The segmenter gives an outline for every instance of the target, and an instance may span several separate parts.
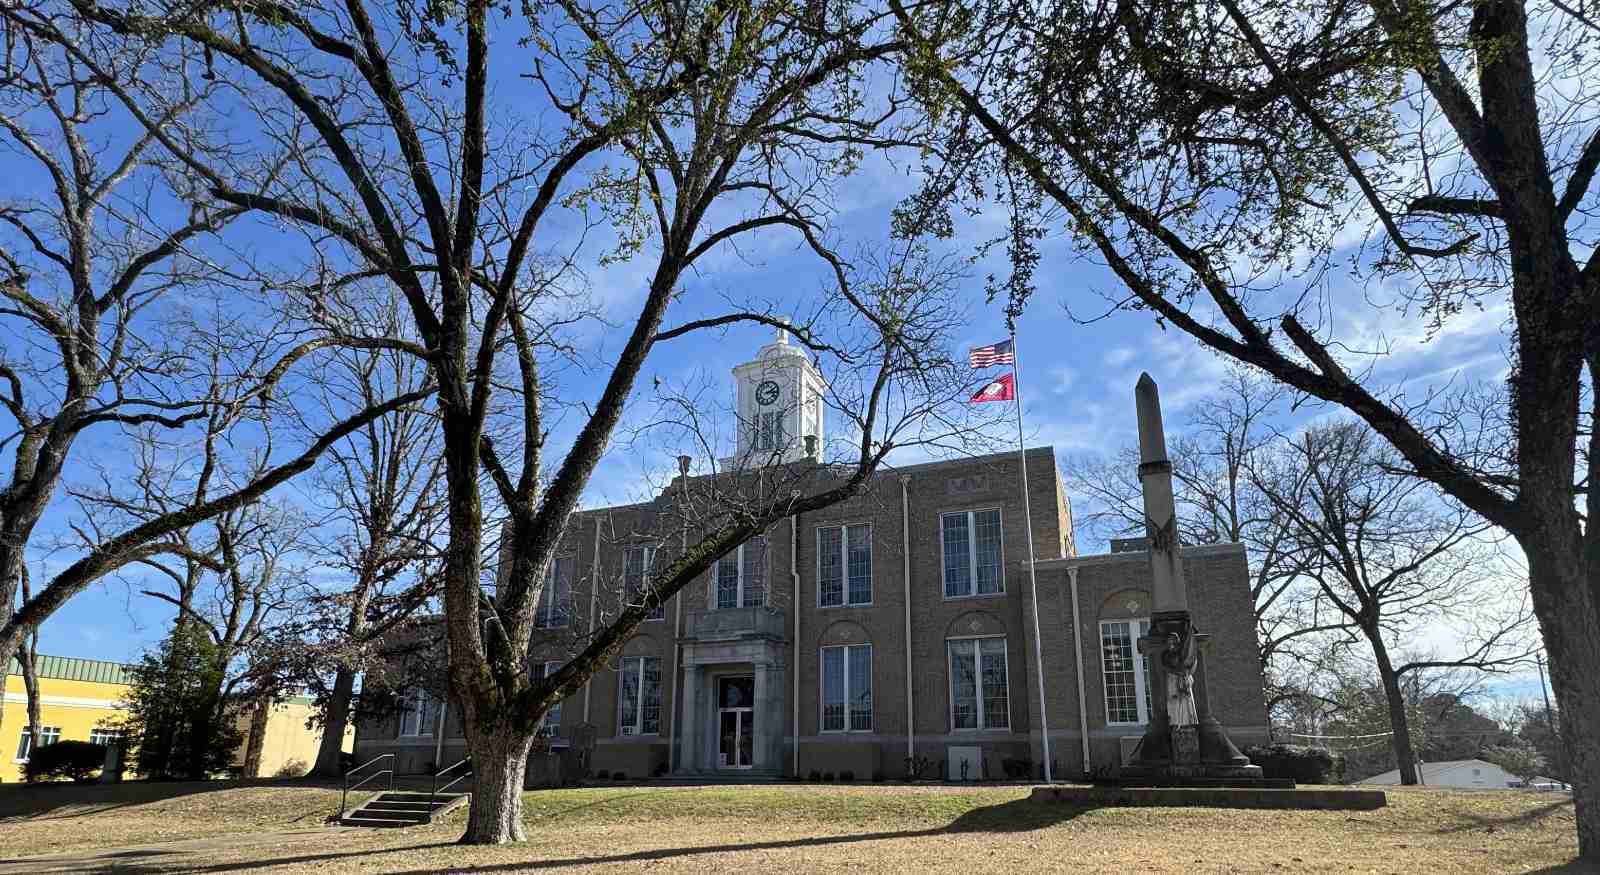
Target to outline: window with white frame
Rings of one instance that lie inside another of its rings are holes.
[[[819,606],[869,605],[873,600],[872,579],[871,526],[866,524],[818,527],[818,577]]]
[[[766,537],[759,536],[746,542],[717,561],[713,570],[713,580],[715,585],[714,602],[717,609],[759,606],[766,604]]]
[[[822,732],[872,731],[873,726],[872,681],[872,648],[870,644],[860,645],[821,647],[822,692]]]
[[[660,733],[660,698],[661,690],[660,659],[656,657],[627,657],[622,660],[620,684],[621,689],[619,731],[621,735],[654,735]]]
[[[98,727],[92,729],[88,739],[90,743],[106,746],[121,745],[125,737],[125,730],[118,728],[108,728]]]
[[[950,639],[947,643],[950,677],[951,717],[952,729],[960,730],[1009,729],[1009,710],[1006,637],[1002,636],[976,638]]]
[[[439,709],[439,702],[425,690],[413,690],[404,697],[399,723],[399,736],[404,737],[433,736]]]
[[[538,735],[544,737],[558,737],[562,715],[562,702],[558,699],[545,713]],[[558,661],[536,662],[533,667],[533,678],[537,681],[543,680],[558,671],[562,664]]]
[[[32,746],[31,725],[23,728],[15,758],[16,762],[26,762],[29,758]],[[47,746],[60,741],[61,727],[42,726],[39,733],[41,746]]]
[[[1003,593],[1001,534],[1001,518],[999,509],[948,512],[941,515],[941,537],[945,598]]]
[[[1100,622],[1102,669],[1107,724],[1142,724],[1149,722],[1150,708],[1149,696],[1150,678],[1148,662],[1137,646],[1138,637],[1148,634],[1150,623],[1147,619],[1133,620],[1109,620]]]
[[[638,545],[626,548],[624,552],[624,589],[629,605],[645,602],[651,605],[647,620],[664,620],[664,606],[657,597],[651,584],[650,576],[654,561],[656,549],[652,546]]]
[[[557,557],[552,560],[536,612],[535,625],[542,628],[562,627],[569,623],[571,614],[571,591],[575,558],[570,557]]]

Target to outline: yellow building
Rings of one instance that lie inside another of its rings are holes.
[[[264,708],[252,709],[240,718],[240,729],[246,733],[244,744],[241,748],[241,773],[247,777],[297,776],[306,772],[315,762],[321,740],[322,728],[309,729],[306,724],[315,711],[313,700],[303,696],[293,696],[274,702]],[[354,746],[354,725],[348,725],[342,749],[350,752]]]
[[[105,661],[39,655],[36,661],[40,687],[40,710],[43,744],[67,739],[106,743],[120,737],[121,701],[126,695],[128,681],[124,664]],[[0,730],[0,782],[21,782],[31,739],[28,729],[26,693],[19,664],[13,658],[8,665]]]
[[[41,655],[37,659],[43,744],[64,740],[81,740],[105,744],[121,738],[122,703],[127,694],[129,680],[123,663]],[[274,777],[299,763],[304,767],[287,770],[304,772],[315,760],[321,737],[321,728],[307,728],[307,720],[313,712],[312,699],[295,695],[261,708],[249,708],[238,719],[245,739],[234,759],[244,777]],[[0,726],[0,783],[23,781],[31,737],[28,728],[25,688],[19,665],[14,658],[9,663]],[[347,731],[343,749],[353,750],[353,728]]]

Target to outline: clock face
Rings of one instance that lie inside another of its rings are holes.
[[[780,388],[777,383],[770,380],[764,380],[757,387],[755,393],[755,399],[761,405],[765,406],[773,404],[778,400],[780,393]]]

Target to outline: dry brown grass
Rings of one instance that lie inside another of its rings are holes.
[[[249,782],[129,782],[117,785],[55,783],[36,785],[0,784],[0,847],[6,856],[146,844],[219,835],[320,825],[338,807],[339,789],[307,782],[285,781],[253,781]]]
[[[466,848],[452,844],[462,828],[459,815],[442,824],[401,831],[323,830],[241,836],[214,843],[172,845],[138,857],[140,871],[228,871],[245,867],[298,872],[528,871],[543,868],[697,871],[916,872],[1069,871],[1096,872],[1589,872],[1571,861],[1576,849],[1571,799],[1549,794],[1421,789],[1392,791],[1388,808],[1371,812],[1293,812],[1214,809],[1081,809],[1028,802],[1024,788],[776,786],[772,787],[625,787],[547,791],[527,794],[530,842],[505,848]],[[273,785],[218,791],[83,814],[69,827],[51,811],[41,816],[79,835],[80,848],[154,819],[184,817],[192,828],[221,814],[256,809],[253,822],[268,827],[286,825],[284,809],[313,801],[327,789]],[[101,862],[83,856],[28,871],[76,871]],[[0,820],[0,837],[34,829],[33,818]],[[130,823],[101,834],[101,820],[125,818]]]

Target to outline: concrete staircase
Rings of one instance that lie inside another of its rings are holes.
[[[438,817],[466,803],[471,795],[467,793],[441,793],[435,798],[424,792],[396,792],[379,793],[355,809],[341,814],[338,822],[343,825],[376,828],[391,828],[406,827],[429,823]]]

